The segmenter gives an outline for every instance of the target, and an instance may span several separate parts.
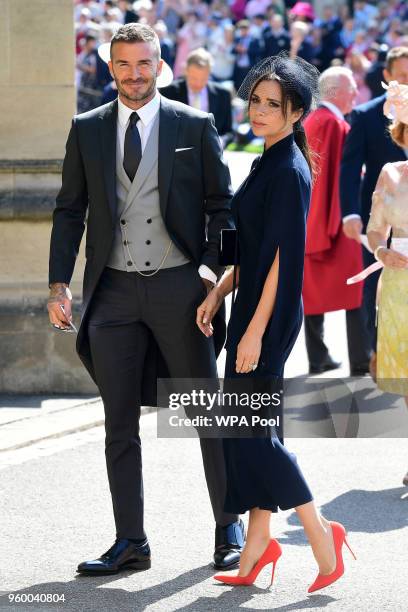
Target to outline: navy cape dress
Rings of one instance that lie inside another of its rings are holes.
[[[229,379],[247,379],[249,389],[255,390],[257,381],[270,379],[272,383],[283,376],[284,366],[299,333],[303,321],[302,292],[306,220],[311,194],[311,176],[306,160],[291,134],[269,148],[254,161],[249,175],[236,192],[232,201],[232,208],[238,233],[240,261],[239,286],[228,327],[226,348],[227,352],[225,375],[226,387]],[[263,437],[225,437],[223,441],[227,480],[227,490],[224,508],[227,512],[241,513],[256,507],[273,511],[290,508],[312,501],[312,495],[298,466],[295,455],[287,450],[276,434]],[[279,247],[279,272],[276,296],[273,312],[262,339],[262,348],[257,370],[246,374],[238,374],[235,370],[237,346],[254,314],[260,299],[266,279]]]

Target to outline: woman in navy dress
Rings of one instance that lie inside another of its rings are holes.
[[[264,137],[264,153],[252,163],[251,172],[235,194],[232,203],[239,245],[238,290],[228,327],[225,380],[247,380],[249,389],[265,388],[265,381],[271,380],[271,390],[275,382],[283,377],[285,363],[300,331],[303,315],[301,295],[302,289],[306,220],[311,194],[311,163],[302,121],[309,111],[317,91],[318,74],[315,68],[298,58],[292,61],[285,54],[261,61],[249,74],[237,94],[248,102],[249,118],[254,135]],[[230,437],[223,440],[227,479],[226,512],[242,513],[249,511],[248,535],[241,557],[238,576],[215,576],[218,580],[230,584],[251,584],[262,567],[268,563],[275,565],[281,553],[280,544],[270,536],[270,513],[294,507],[303,525],[319,568],[318,577],[309,588],[309,592],[328,586],[343,574],[342,549],[346,534],[343,525],[324,519],[317,510],[310,490],[293,454],[286,449],[276,433],[262,437]],[[233,288],[233,270],[228,270],[197,310],[197,324],[206,336],[212,335],[211,320],[225,297]]]

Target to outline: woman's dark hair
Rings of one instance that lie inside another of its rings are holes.
[[[282,52],[275,56],[268,57],[262,60],[251,69],[238,89],[237,96],[249,103],[254,90],[261,81],[276,81],[280,86],[282,97],[282,113],[286,120],[289,108],[293,111],[302,110],[300,118],[293,126],[294,136],[296,143],[304,155],[313,176],[316,176],[311,152],[308,145],[302,123],[304,119],[315,106],[319,97],[319,89],[318,84],[320,74],[316,67],[299,57],[290,58],[288,52]]]
[[[276,73],[272,72],[261,76],[254,84],[249,94],[248,103],[250,105],[253,93],[258,85],[264,81],[274,81],[278,83],[280,87],[282,96],[281,105],[283,117],[287,120],[289,105],[292,112],[302,110],[302,116],[293,124],[294,140],[304,156],[313,175],[315,171],[314,165],[312,159],[312,154],[308,144],[305,132],[302,123],[305,113],[304,102],[300,96],[289,83],[279,77]]]

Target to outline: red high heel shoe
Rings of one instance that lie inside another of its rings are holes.
[[[344,566],[342,554],[342,547],[344,542],[355,559],[357,558],[348,543],[346,537],[346,531],[343,525],[337,522],[329,522],[332,529],[334,543],[336,558],[336,566],[334,571],[330,574],[326,575],[322,575],[319,573],[313,584],[309,587],[308,592],[310,593],[328,586],[340,578],[344,572]]]
[[[248,586],[253,584],[257,576],[264,566],[270,563],[273,563],[271,581],[270,585],[272,585],[274,577],[276,563],[282,553],[282,549],[277,540],[271,539],[266,549],[249,574],[245,576],[239,576],[217,575],[213,578],[228,585],[241,585]]]

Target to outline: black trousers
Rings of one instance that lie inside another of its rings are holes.
[[[346,311],[346,322],[349,360],[351,369],[368,363],[370,356],[369,340],[367,336],[365,322],[365,312],[363,307]],[[305,335],[307,352],[310,365],[317,366],[323,365],[329,357],[329,350],[324,341],[324,314],[308,315],[304,316],[305,322]]]
[[[143,522],[143,487],[141,442],[139,431],[142,368],[148,346],[149,330],[153,333],[165,360],[172,378],[217,378],[216,360],[212,338],[205,338],[195,323],[196,309],[206,295],[206,290],[195,266],[190,264],[161,270],[153,277],[144,277],[135,272],[129,273],[105,268],[91,303],[88,324],[90,346],[98,385],[104,405],[106,438],[105,451],[108,476],[113,506],[117,538],[145,538]],[[226,487],[225,469],[221,439],[201,439],[200,441],[206,478],[216,523],[223,526],[235,521],[238,517],[223,510]],[[177,491],[176,481],[173,489]]]

